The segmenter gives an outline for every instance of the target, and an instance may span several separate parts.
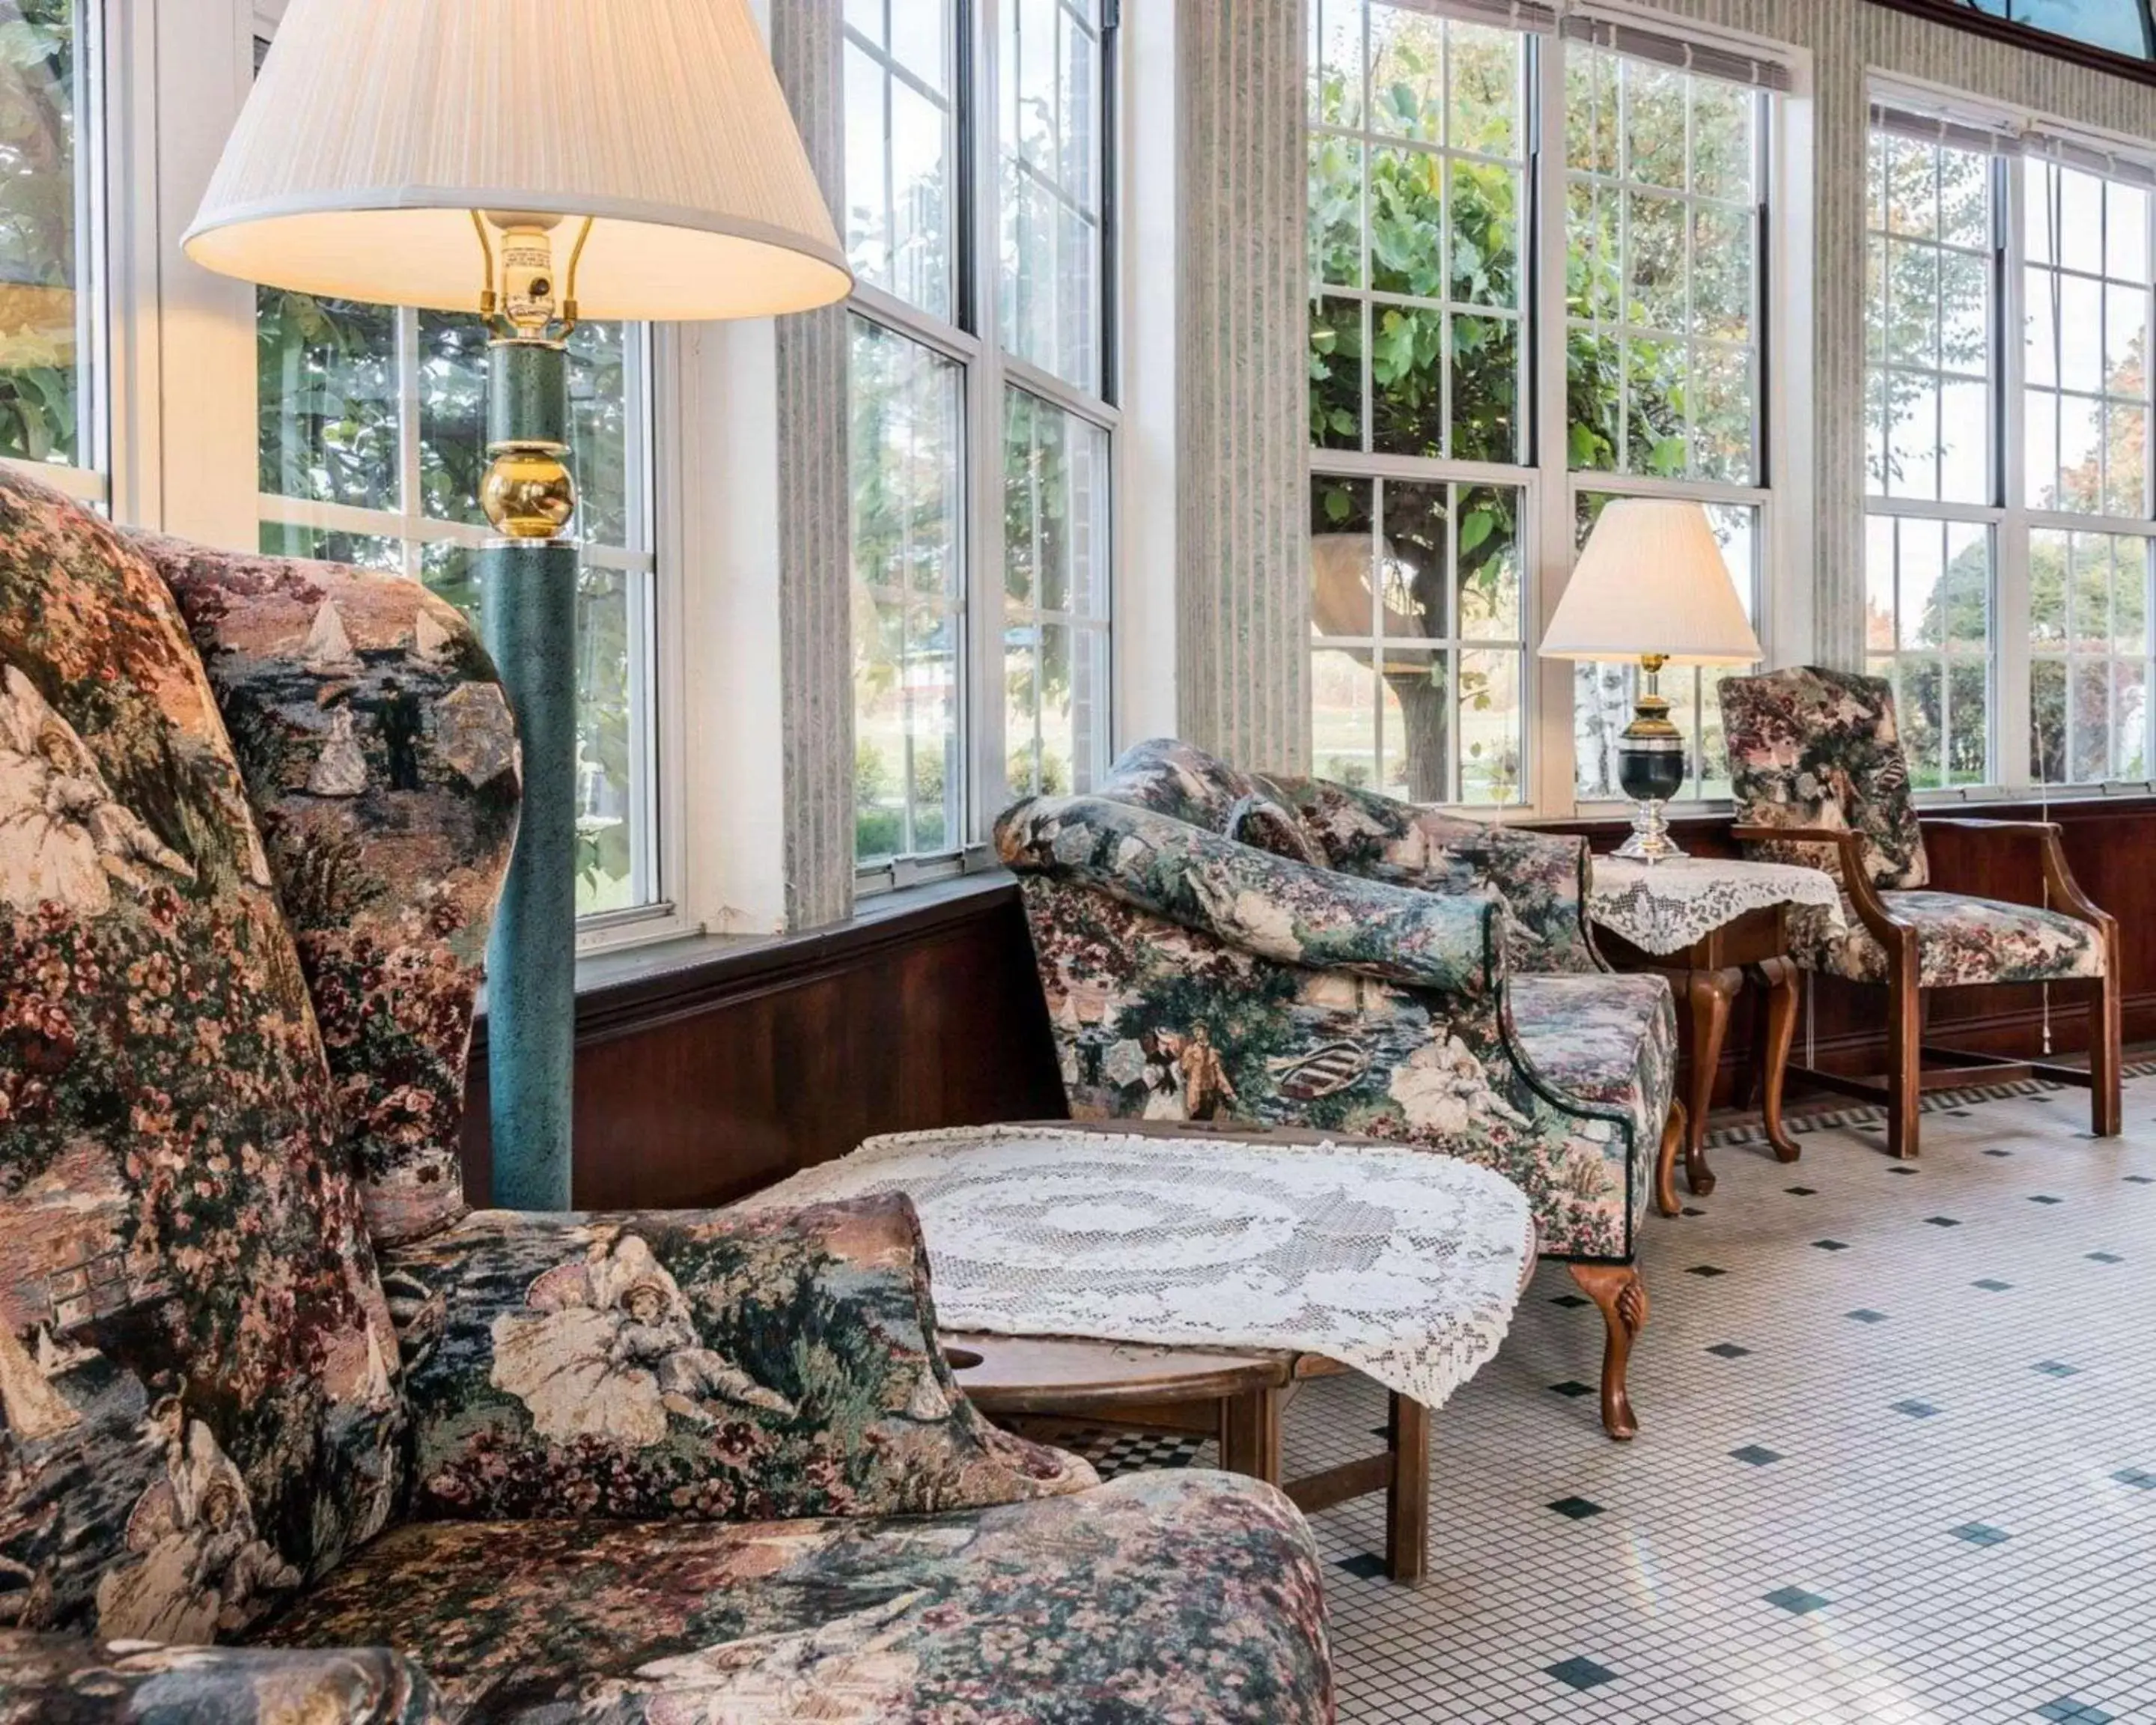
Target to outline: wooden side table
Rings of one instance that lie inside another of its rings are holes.
[[[1620,968],[1653,971],[1669,978],[1689,1028],[1691,1070],[1684,1149],[1688,1184],[1696,1195],[1712,1194],[1717,1182],[1704,1151],[1707,1115],[1732,1006],[1748,980],[1766,991],[1763,1030],[1754,1053],[1750,1086],[1761,1098],[1766,1136],[1779,1161],[1794,1162],[1800,1153],[1783,1122],[1784,1087],[1799,1004],[1799,970],[1787,954],[1784,905],[1748,910],[1675,954],[1650,954],[1604,927],[1596,928],[1597,944]],[[1680,1213],[1671,1166],[1658,1168],[1656,1203],[1664,1215]]]

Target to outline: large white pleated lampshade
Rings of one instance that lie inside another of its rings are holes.
[[[475,310],[485,280],[472,211],[557,218],[556,267],[563,268],[585,218],[593,220],[575,272],[578,308],[584,317],[680,320],[771,316],[829,303],[849,292],[852,280],[834,227],[747,0],[293,0],[183,246],[204,267],[278,287],[446,311]]]
[[[1538,651],[1543,658],[1610,661],[1658,654],[1675,665],[1753,664],[1764,656],[1754,629],[1746,616],[1703,506],[1696,502],[1635,499],[1607,503],[1573,571]]]

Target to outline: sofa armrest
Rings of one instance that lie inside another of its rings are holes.
[[[0,1630],[0,1725],[130,1725],[156,1719],[305,1720],[311,1725],[446,1725],[451,1716],[418,1665],[386,1648],[311,1650],[98,1643],[73,1636]]]
[[[1503,976],[1502,905],[1486,894],[1440,896],[1287,860],[1161,815],[1105,798],[1034,798],[1007,813],[995,829],[999,854],[1012,870],[1081,884],[1260,957],[1305,968],[1346,970],[1390,983],[1462,996],[1493,999]]]
[[[547,1215],[477,1212],[444,1233],[385,1252],[382,1269],[403,1345],[417,1513],[437,1517],[766,1519],[936,1512],[1053,1495],[1093,1484],[1092,1469],[1073,1457],[998,1431],[964,1399],[937,1344],[927,1255],[910,1200],[898,1196],[756,1214],[701,1211]]]

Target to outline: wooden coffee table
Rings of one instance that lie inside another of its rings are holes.
[[[973,1404],[1003,1424],[1030,1417],[1216,1438],[1222,1468],[1276,1485],[1306,1513],[1381,1491],[1387,1495],[1387,1574],[1397,1582],[1419,1582],[1426,1568],[1429,1447],[1427,1410],[1402,1394],[1392,1394],[1385,1450],[1296,1480],[1282,1478],[1281,1420],[1285,1404],[1305,1380],[1348,1373],[1349,1368],[1314,1355],[1154,1347],[1076,1338],[946,1334],[942,1339],[960,1384]]]

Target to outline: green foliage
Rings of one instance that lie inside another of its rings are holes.
[[[81,365],[76,349],[76,103],[78,66],[73,4],[68,0],[13,0],[0,10],[0,454],[32,461],[73,462],[80,458]]]

